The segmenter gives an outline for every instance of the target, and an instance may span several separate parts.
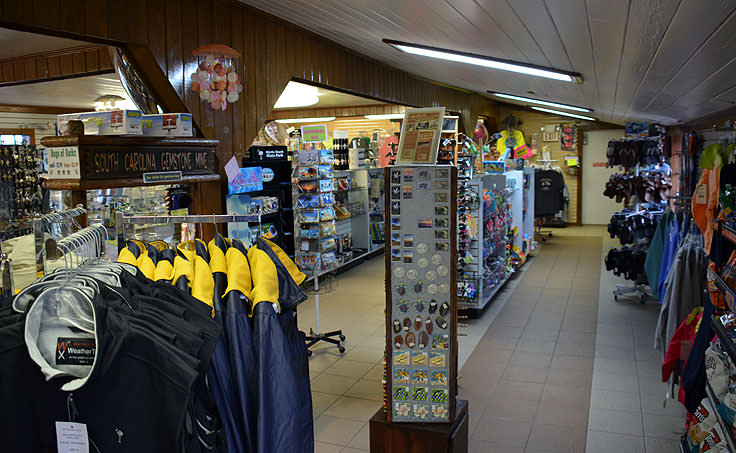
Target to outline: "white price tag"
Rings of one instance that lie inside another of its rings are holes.
[[[49,179],[81,179],[79,149],[75,146],[69,147],[50,147],[46,149],[48,166],[48,175]]]
[[[701,184],[697,186],[696,191],[696,195],[695,200],[696,204],[706,204],[707,202],[707,185],[703,184]]]
[[[89,453],[89,444],[86,424],[73,422],[56,422],[57,445],[58,453]]]

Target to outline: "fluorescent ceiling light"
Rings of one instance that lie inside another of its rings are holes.
[[[458,62],[519,73],[569,82],[575,82],[582,83],[582,74],[518,62],[479,55],[475,54],[444,49],[384,39],[383,42],[407,53],[439,59]]]
[[[326,122],[334,121],[336,117],[332,116],[333,117],[324,117],[304,118],[280,119],[274,120],[278,123],[284,123],[288,124],[295,123],[303,123]]]
[[[597,119],[592,117],[580,115],[572,113],[566,112],[550,109],[540,107],[530,106],[532,109],[548,113],[560,115],[577,118],[585,120],[593,121],[597,121]]]
[[[403,119],[405,115],[402,113],[399,114],[375,114],[365,115],[363,116],[367,119],[373,120],[390,119]]]
[[[584,112],[592,112],[592,109],[563,104],[547,101],[524,97],[501,93],[493,92],[489,92],[496,96],[501,98],[543,105],[551,107],[561,108],[569,110]]]
[[[319,93],[317,87],[312,86],[296,82],[290,81],[274,105],[274,108],[289,108],[310,106],[319,103]]]

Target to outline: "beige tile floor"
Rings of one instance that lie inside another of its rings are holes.
[[[652,376],[656,357],[647,347],[646,341],[657,307],[653,301],[643,308],[629,303],[614,304],[609,292],[617,280],[601,269],[602,255],[610,244],[602,239],[606,231],[597,226],[554,230],[555,235],[508,285],[479,319],[466,321],[460,338],[460,396],[471,401],[470,414],[471,451],[495,452],[582,451],[592,451],[636,451],[667,452],[682,417],[675,406],[660,414],[654,413],[661,404],[661,388]],[[334,290],[320,294],[320,330],[342,329],[346,337],[344,355],[327,343],[314,348],[310,363],[317,453],[369,451],[368,420],[382,404],[382,357],[384,342],[384,264],[380,256],[338,277]],[[315,300],[313,296],[299,308],[299,324],[303,331],[315,326]],[[631,342],[632,351],[643,360],[615,362],[620,341]],[[609,325],[612,316],[626,327]],[[625,415],[634,415],[639,424],[627,421]],[[616,326],[625,335],[618,341]]]

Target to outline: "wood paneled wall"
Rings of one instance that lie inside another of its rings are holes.
[[[496,118],[498,128],[504,128],[505,120],[511,113],[522,121],[520,129],[524,133],[527,143],[531,138],[531,134],[539,133],[538,154],[529,161],[533,163],[540,157],[545,146],[550,153],[551,159],[560,161],[552,165],[564,167],[564,156],[577,155],[577,150],[562,150],[560,142],[542,142],[541,127],[546,126],[548,131],[551,125],[573,122],[571,118],[546,114],[526,109],[500,104]],[[568,216],[568,223],[578,224],[580,218],[578,210],[579,205],[578,178],[583,178],[579,170],[575,176],[563,170],[564,179],[570,194]]]
[[[95,45],[87,45],[30,55],[0,60],[0,86],[6,86],[10,85],[76,77],[112,72],[113,68],[107,46]]]
[[[219,139],[218,157],[222,166],[234,152],[241,156],[270,114],[273,105],[290,79],[294,78],[389,102],[417,107],[444,106],[463,115],[463,123],[472,127],[478,114],[493,115],[495,103],[482,96],[444,87],[385,66],[318,36],[260,11],[234,1],[215,0],[3,0],[0,4],[0,25],[31,31],[41,31],[73,38],[117,45],[141,45],[147,47],[175,90],[193,114],[200,128],[207,137]],[[210,112],[189,87],[190,75],[197,68],[198,60],[190,54],[193,49],[210,43],[221,43],[231,46],[243,55],[239,65],[245,81],[243,97],[225,112]]]

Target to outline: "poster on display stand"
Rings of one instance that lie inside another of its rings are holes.
[[[401,165],[385,168],[386,192],[386,292],[387,296],[386,319],[386,381],[384,395],[388,421],[395,422],[419,422],[454,423],[456,405],[457,349],[457,168],[450,166],[426,165]]]
[[[436,164],[440,138],[445,111],[445,107],[431,108],[407,109],[402,124],[396,164]]]

